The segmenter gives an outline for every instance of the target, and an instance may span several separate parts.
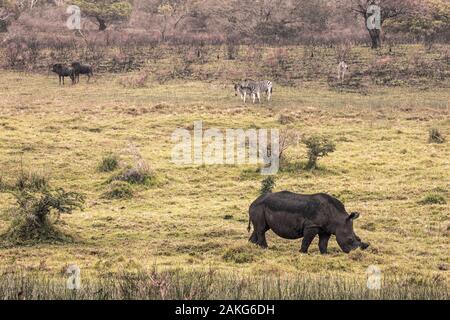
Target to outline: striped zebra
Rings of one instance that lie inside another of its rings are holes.
[[[251,92],[249,88],[248,87],[249,83],[253,83],[257,82],[251,79],[247,79],[239,83],[234,85],[235,92],[235,96],[241,95],[240,96],[241,98],[244,102],[245,103],[247,95],[251,95]]]
[[[266,80],[260,81],[256,81],[248,79],[238,84],[235,85],[235,89],[236,97],[239,93],[245,104],[247,94],[251,96],[254,104],[257,97],[260,104],[261,102],[261,92],[265,92],[267,96],[267,100],[270,101],[273,90],[273,82]]]

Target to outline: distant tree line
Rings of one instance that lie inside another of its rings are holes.
[[[450,38],[450,1],[446,0],[263,0],[246,1],[230,0],[72,0],[0,0],[0,32],[6,33],[12,25],[19,26],[28,20],[39,19],[46,15],[59,14],[61,19],[55,19],[53,23],[61,28],[62,22],[67,18],[66,7],[73,4],[80,8],[84,29],[90,32],[105,32],[109,30],[146,33],[153,35],[163,42],[179,39],[200,39],[211,42],[216,41],[232,44],[249,42],[254,43],[282,44],[313,43],[330,43],[334,41],[356,41],[366,38],[374,49],[383,45],[383,39],[391,37],[413,41],[422,41],[429,45],[438,41],[447,42]],[[378,19],[379,27],[371,28],[369,23],[372,19],[375,26]],[[373,5],[380,8],[378,17]],[[46,25],[50,23],[47,18]]]

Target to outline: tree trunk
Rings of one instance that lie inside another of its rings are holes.
[[[371,40],[371,45],[372,49],[377,49],[381,47],[381,30],[379,29],[371,29],[369,30],[368,30]]]
[[[99,24],[99,31],[103,31],[106,30],[107,27],[106,22],[105,20],[99,17],[96,17],[97,20]]]
[[[0,33],[4,33],[8,32],[8,22],[6,20],[0,19]]]
[[[427,51],[431,51],[432,48],[435,41],[435,35],[433,34],[429,35],[425,35],[424,38],[424,44],[427,50]]]
[[[235,36],[229,36],[226,41],[227,50],[228,60],[235,60],[238,54],[238,42]]]

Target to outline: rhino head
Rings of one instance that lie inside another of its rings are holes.
[[[360,238],[355,234],[353,227],[353,221],[361,215],[359,213],[353,212],[341,221],[339,225],[336,230],[336,239],[340,247],[345,253],[349,253],[349,252],[358,248],[365,249],[369,246],[369,244],[362,242]]]

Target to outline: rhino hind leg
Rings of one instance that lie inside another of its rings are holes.
[[[258,239],[257,234],[255,229],[252,233],[252,234],[249,239],[249,243],[250,242],[254,244],[256,244]]]
[[[270,228],[267,223],[265,217],[264,210],[264,206],[257,206],[252,208],[251,207],[249,214],[251,223],[253,224],[254,230],[249,240],[249,241],[258,245],[263,248],[267,248],[268,247],[266,239],[265,234]]]
[[[254,226],[254,230],[252,234],[249,239],[250,242],[258,245],[263,248],[267,248],[268,246],[265,235],[266,233],[270,228],[267,224],[265,220],[266,219],[257,219],[256,221],[252,220],[253,226]]]
[[[319,249],[321,254],[327,254],[327,249],[329,240],[331,236],[331,234],[325,233],[319,233]]]
[[[266,239],[266,235],[265,237],[266,232],[269,228],[267,227],[265,228],[257,231],[257,239],[258,237],[257,243],[260,247],[265,248],[269,247],[268,246]]]
[[[249,239],[249,242],[256,244],[263,248],[267,248],[268,247],[266,239],[265,234],[269,229],[267,226],[265,228],[256,230],[256,227]]]
[[[307,253],[310,245],[313,240],[319,232],[318,228],[312,227],[314,228],[308,228],[304,230],[304,235],[301,246],[300,252],[303,253]]]

